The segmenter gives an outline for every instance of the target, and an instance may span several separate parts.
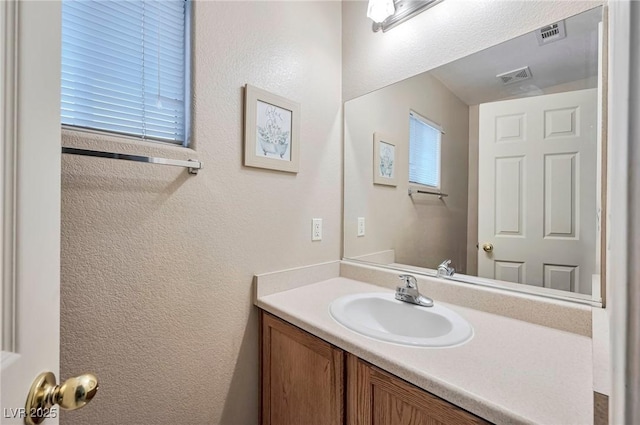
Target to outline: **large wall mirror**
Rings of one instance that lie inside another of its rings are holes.
[[[603,92],[603,7],[597,7],[527,34],[370,93],[345,103],[344,258],[375,263],[400,270],[434,275],[442,262],[449,259],[456,272],[447,278],[473,283],[494,285],[591,303],[600,303],[603,292],[603,194],[605,143]]]

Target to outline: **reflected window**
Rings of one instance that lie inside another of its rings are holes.
[[[410,112],[409,163],[409,182],[440,189],[441,165],[441,140],[442,130],[438,125],[413,111]]]

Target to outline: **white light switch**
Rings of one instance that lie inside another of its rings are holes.
[[[358,217],[357,234],[358,237],[362,237],[365,236],[365,218],[363,217]]]
[[[312,241],[318,241],[322,240],[322,219],[320,218],[313,218],[312,221]]]

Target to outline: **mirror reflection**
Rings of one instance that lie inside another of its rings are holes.
[[[569,295],[576,298],[600,299],[602,154],[603,146],[601,83],[602,7],[598,7],[477,53],[352,100],[345,103],[344,253],[349,258],[476,283],[497,281],[512,288],[537,287],[534,291]]]

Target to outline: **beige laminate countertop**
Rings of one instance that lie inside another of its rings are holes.
[[[532,423],[548,425],[593,424],[592,342],[590,338],[522,321],[446,303],[440,303],[457,312],[472,324],[475,336],[464,345],[450,348],[421,348],[401,346],[367,338],[344,327],[332,319],[329,313],[329,305],[334,299],[347,294],[369,292],[393,292],[385,288],[346,278],[340,277],[261,297],[254,302],[257,306],[355,355],[481,417],[498,424]]]

